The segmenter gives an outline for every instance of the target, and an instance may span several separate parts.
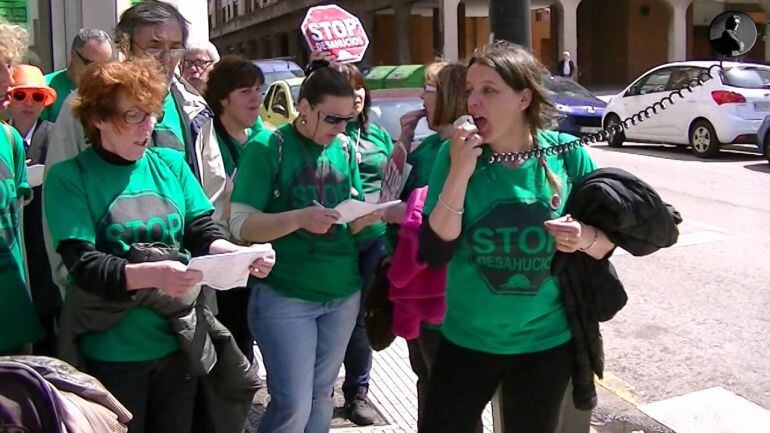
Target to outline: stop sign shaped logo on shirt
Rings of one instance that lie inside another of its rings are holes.
[[[329,52],[341,63],[348,63],[361,61],[369,43],[368,37],[359,19],[354,15],[336,5],[328,5],[309,8],[301,27],[304,36],[312,52]]]

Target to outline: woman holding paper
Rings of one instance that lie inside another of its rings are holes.
[[[311,71],[301,87],[299,98],[299,119],[276,129],[268,142],[250,142],[244,154],[231,200],[230,228],[233,234],[248,242],[271,242],[282,259],[265,283],[253,284],[249,308],[249,326],[263,354],[268,377],[268,389],[271,399],[259,428],[259,432],[289,432],[324,433],[328,431],[334,406],[331,395],[359,310],[361,281],[358,268],[358,251],[354,235],[376,220],[376,216],[365,216],[348,224],[334,224],[341,216],[333,208],[350,197],[364,199],[354,148],[343,145],[337,135],[344,133],[347,123],[358,116],[354,106],[354,91],[340,71],[314,63],[317,69]]]
[[[147,242],[165,245],[163,257],[182,255],[188,251],[194,256],[240,251],[245,248],[229,243],[211,219],[213,208],[179,152],[172,149],[146,148],[167,92],[163,74],[155,61],[131,60],[91,65],[84,71],[73,112],[83,125],[90,146],[71,159],[51,166],[44,187],[46,219],[54,248],[62,257],[73,285],[68,288],[68,299],[75,289],[90,294],[105,305],[103,319],[115,324],[98,331],[87,332],[79,338],[79,349],[85,360],[85,370],[100,380],[133,414],[128,433],[150,431],[191,432],[197,379],[192,376],[187,356],[181,354],[179,341],[168,317],[136,301],[158,293],[177,298],[185,297],[201,280],[202,275],[176,260],[148,261],[141,257],[154,253],[147,248]],[[262,279],[270,273],[275,258],[252,262],[251,274]],[[117,304],[123,310],[111,314]]]

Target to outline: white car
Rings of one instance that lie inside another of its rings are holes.
[[[617,124],[661,100],[675,90],[681,89],[684,99],[673,96],[674,105],[666,104],[667,108],[626,129],[624,133],[609,135],[609,145],[615,147],[621,146],[624,140],[632,141],[690,145],[695,155],[701,157],[710,157],[716,155],[723,144],[755,144],[761,122],[770,112],[770,67],[756,64],[729,62],[723,62],[723,70],[713,69],[715,77],[694,88],[692,94],[684,88],[690,80],[706,74],[715,61],[689,61],[665,64],[652,69],[636,80],[621,93],[611,98],[603,118],[604,128]]]

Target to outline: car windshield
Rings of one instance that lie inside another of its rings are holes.
[[[722,82],[726,85],[734,87],[752,89],[765,89],[770,88],[770,69],[757,67],[735,67],[721,73]]]
[[[265,82],[263,86],[265,90],[272,84],[277,81],[290,79],[303,76],[303,71],[282,71],[264,72]]]
[[[302,87],[299,85],[293,85],[295,86],[290,86],[290,90],[292,97],[293,105],[294,103],[295,108],[298,106],[300,89]]]
[[[421,99],[417,98],[399,99],[374,99],[370,111],[370,120],[382,126],[390,135],[393,140],[397,139],[401,133],[400,117],[410,111],[422,109],[424,104]],[[415,133],[414,140],[421,140],[434,132],[429,129],[426,119],[422,119],[418,124]]]
[[[571,80],[558,77],[544,76],[542,82],[544,86],[549,92],[573,98],[581,97],[593,97],[593,95],[585,88]]]

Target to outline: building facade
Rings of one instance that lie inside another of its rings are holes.
[[[731,10],[747,12],[757,24],[759,37],[753,50],[745,56],[745,60],[764,63],[770,60],[770,45],[765,43],[770,0],[747,0],[740,2],[712,0],[532,0],[532,50],[546,66],[554,69],[562,51],[569,50],[577,64],[580,81],[594,87],[616,87],[624,85],[650,67],[669,61],[716,58],[708,43],[708,24],[721,12]],[[365,61],[369,65],[427,63],[438,57],[453,60],[463,59],[489,41],[488,0],[336,0],[337,4],[357,15],[367,29],[371,42]],[[301,64],[307,60],[306,46],[299,29],[308,7],[331,2],[319,0],[208,0],[210,36],[222,52],[238,52],[251,58],[292,57]]]
[[[0,16],[7,20],[26,26],[30,36],[30,50],[33,57],[31,61],[37,64],[46,72],[66,67],[70,54],[69,46],[74,36],[80,28],[98,28],[113,34],[115,25],[122,12],[140,0],[1,0],[0,5]],[[191,24],[190,40],[207,40],[209,36],[209,27],[206,0],[167,0],[178,8]]]

